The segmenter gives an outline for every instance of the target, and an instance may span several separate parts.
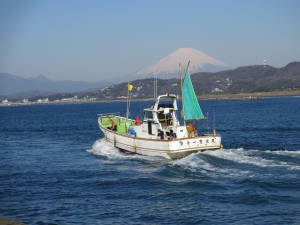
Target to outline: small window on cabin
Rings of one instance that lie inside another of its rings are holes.
[[[145,118],[149,119],[153,119],[153,115],[151,111],[145,111]]]

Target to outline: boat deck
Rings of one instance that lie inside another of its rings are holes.
[[[117,132],[123,134],[127,134],[126,122],[130,126],[134,126],[135,122],[135,120],[129,119],[127,119],[123,117],[112,115],[108,115],[106,116],[101,116],[99,119],[101,123],[104,127],[109,128],[113,125],[112,124],[113,121],[116,126],[117,124]]]

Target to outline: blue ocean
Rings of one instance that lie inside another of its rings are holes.
[[[125,154],[104,141],[104,137],[97,124],[97,114],[108,112],[119,112],[125,116],[126,106],[125,102],[54,105],[44,105],[9,107],[0,107],[0,216],[29,224],[250,224],[300,224],[300,97],[277,97],[260,100],[201,101],[200,105],[209,122],[222,136],[223,150],[200,152],[181,159],[172,161],[162,158]],[[131,102],[131,114],[134,119],[136,115],[141,115],[142,109],[151,105],[152,101]],[[203,124],[198,130],[206,129]]]

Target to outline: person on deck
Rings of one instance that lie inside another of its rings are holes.
[[[112,128],[113,131],[117,131],[117,125],[114,125]]]
[[[159,129],[158,128],[157,136],[161,138],[159,139],[164,139],[164,132]]]
[[[176,138],[176,132],[175,134],[171,128],[170,133],[170,134],[168,139],[171,140]]]
[[[158,117],[160,123],[164,124],[165,122],[165,115],[161,112],[159,112]]]
[[[133,127],[130,127],[128,131],[128,135],[131,135],[132,137],[136,137],[136,133]]]
[[[106,127],[109,129],[115,131],[117,131],[117,125],[113,122],[115,121],[111,121],[111,127]]]
[[[192,122],[190,122],[190,123],[187,127],[187,129],[189,133],[190,137],[194,137],[195,135],[196,128]]]

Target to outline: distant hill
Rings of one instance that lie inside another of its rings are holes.
[[[240,67],[233,70],[222,71],[215,73],[196,73],[192,75],[192,79],[194,83],[194,87],[196,92],[200,93],[204,91],[206,92],[217,91],[221,90],[228,92],[246,90],[258,90],[279,88],[300,87],[300,62],[293,62],[281,68],[276,68],[269,66],[264,66],[260,65]]]
[[[154,64],[140,70],[124,76],[121,76],[117,78],[109,80],[108,81],[115,83],[130,81],[139,79],[148,78],[152,78],[156,74],[158,78],[163,79],[167,79],[174,78],[178,77],[179,72],[179,68],[178,66],[180,62],[184,68],[190,60],[190,65],[189,69],[190,73],[203,72],[216,72],[226,70],[233,69],[233,67],[225,63],[215,59],[195,49],[191,48],[181,48],[168,55]]]
[[[200,95],[204,93],[221,92],[267,91],[274,89],[280,89],[284,88],[287,89],[296,87],[300,88],[300,62],[293,62],[281,68],[276,68],[269,66],[265,66],[261,65],[241,67],[233,70],[229,70],[215,73],[206,73],[204,72],[191,74],[191,77],[196,94]],[[120,84],[106,87],[92,93],[81,93],[82,96],[86,95],[97,98],[102,100],[109,99],[124,98],[127,94],[127,82],[125,82]],[[145,79],[140,79],[132,81],[131,83],[134,87],[131,93],[134,98],[153,98],[154,82],[153,78],[147,78]],[[173,78],[169,79],[157,79],[158,90],[158,94],[163,94],[167,92],[176,94],[180,94],[180,80],[177,78]]]
[[[63,93],[83,91],[92,90],[106,86],[112,84],[108,82],[93,82],[71,81],[62,80],[54,81],[49,79],[42,75],[40,75],[34,78],[30,78],[26,79],[19,76],[8,74],[10,73],[0,73],[0,95],[9,95],[13,94],[15,95],[19,95],[23,92],[29,93],[34,91],[39,92],[43,91],[47,93],[51,92],[56,93],[58,92]]]
[[[240,67],[232,70],[228,70],[214,73],[202,72],[192,74],[191,77],[196,94],[200,95],[204,93],[221,92],[234,92],[257,91],[265,91],[273,89],[279,89],[300,88],[300,62],[293,62],[281,68],[276,68],[269,66],[260,65]],[[121,99],[127,97],[127,81],[116,85],[107,85],[92,91],[86,91],[74,92],[71,94],[47,94],[47,97],[51,100],[59,99],[67,96],[71,97],[76,94],[79,98],[86,96],[93,97],[100,100]],[[134,98],[153,98],[154,82],[153,78],[146,78],[132,81],[131,83],[134,87],[131,93]],[[169,79],[157,79],[158,90],[158,94],[163,94],[167,92],[176,94],[180,94],[180,82],[179,78],[173,78]],[[32,99],[39,99],[38,93],[31,93]],[[41,81],[46,80],[45,83],[48,83],[47,78],[40,76],[34,79],[42,80]],[[14,99],[16,99],[18,95],[14,95]],[[0,100],[4,98],[0,96]],[[28,95],[25,96],[29,99]],[[28,94],[28,92],[23,94]]]

